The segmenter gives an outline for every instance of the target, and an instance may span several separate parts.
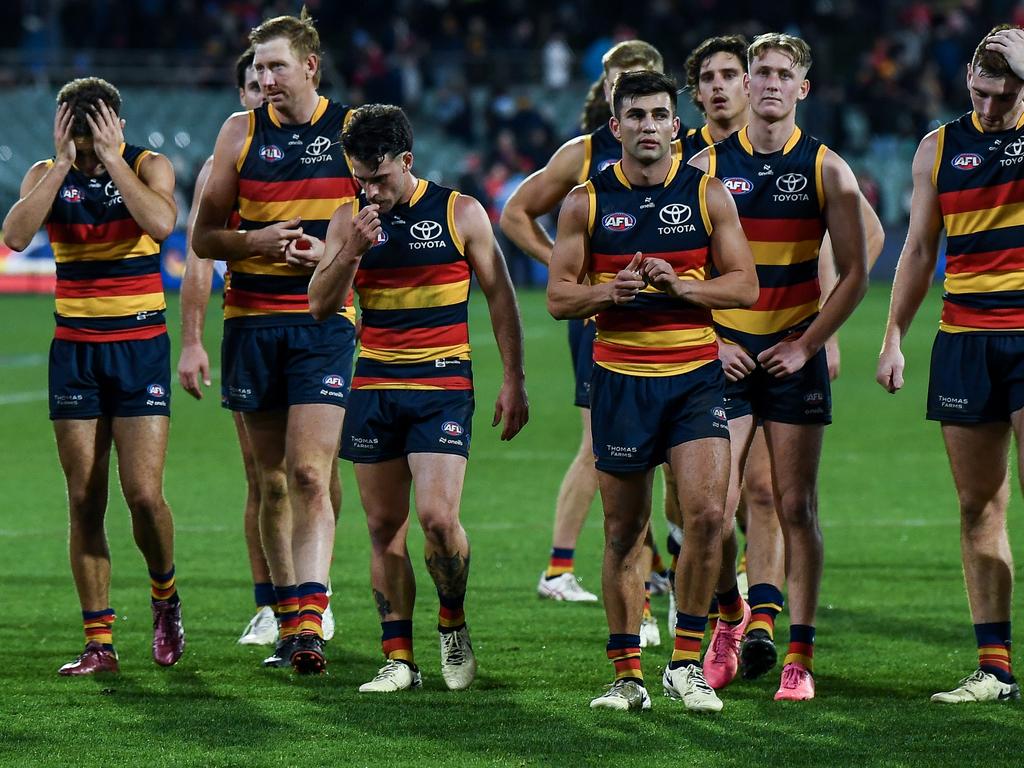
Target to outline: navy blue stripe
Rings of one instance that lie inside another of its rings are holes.
[[[231,289],[261,293],[287,295],[303,295],[307,294],[310,276],[288,276],[260,275],[232,271],[230,279]]]
[[[468,379],[472,378],[471,361],[465,360],[445,365],[438,365],[434,362],[420,363],[386,363],[359,357],[356,364],[355,376],[373,378],[406,379],[453,377],[457,376]]]
[[[467,322],[468,311],[466,302],[448,306],[411,309],[383,310],[379,309],[362,309],[362,323],[368,327],[387,329],[410,329],[447,326]]]
[[[153,310],[148,312],[119,317],[98,317],[74,318],[61,316],[55,313],[56,325],[72,328],[85,328],[106,331],[118,330],[153,325],[159,325],[165,323],[163,310]]]
[[[1020,225],[955,236],[947,238],[946,251],[950,254],[964,254],[979,253],[1020,247],[1024,246],[1024,225]]]
[[[108,261],[103,260],[89,261],[57,262],[56,267],[56,278],[62,280],[85,280],[120,277],[126,277],[146,275],[160,272],[160,254],[153,254],[148,256],[144,256]]]
[[[962,294],[952,294],[945,292],[943,296],[944,300],[954,304],[977,309],[1015,309],[1024,308],[1024,291],[1003,291],[999,292],[972,293]]]
[[[765,288],[785,287],[809,281],[818,277],[818,265],[817,258],[809,261],[790,265],[756,265],[756,271],[760,287]]]

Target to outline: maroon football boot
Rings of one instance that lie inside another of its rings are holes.
[[[58,672],[61,676],[82,676],[100,673],[108,673],[115,674],[119,672],[118,658],[115,651],[106,649],[101,643],[93,641],[86,644],[83,652],[74,660],[63,665]]]
[[[153,641],[152,648],[154,661],[161,666],[173,666],[181,657],[185,647],[185,636],[181,619],[181,601],[152,601],[153,623]]]

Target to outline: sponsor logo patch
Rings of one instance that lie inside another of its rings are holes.
[[[60,196],[63,201],[69,203],[81,203],[84,199],[84,194],[81,189],[73,185],[66,185],[60,189]]]
[[[164,397],[166,393],[165,389],[161,385],[157,384],[152,384],[147,387],[147,392],[150,396],[159,398],[160,397]]]
[[[334,374],[331,374],[324,376],[322,382],[324,386],[334,389],[338,389],[343,387],[345,382],[342,376]]]
[[[961,153],[956,156],[950,161],[952,166],[959,170],[966,171],[975,169],[981,165],[983,158],[979,155],[975,153]]]
[[[259,155],[265,162],[272,163],[282,160],[284,156],[283,151],[277,145],[271,144],[269,145],[264,145],[259,148]]]
[[[730,193],[736,196],[748,194],[753,190],[753,184],[748,179],[741,177],[728,177],[723,180],[723,184]]]
[[[636,218],[630,214],[619,212],[606,214],[602,219],[602,226],[609,231],[618,232],[629,230],[636,224]]]
[[[454,421],[446,421],[441,426],[441,431],[448,436],[458,437],[464,434],[464,429],[460,424]]]

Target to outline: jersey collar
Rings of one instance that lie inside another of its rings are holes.
[[[783,155],[789,154],[799,141],[802,135],[802,131],[798,126],[794,126],[793,132],[787,141],[782,150]],[[749,155],[753,156],[755,151],[748,137],[748,126],[744,126],[738,133],[738,139],[742,147]]]
[[[971,115],[971,122],[974,128],[980,133],[985,133],[978,116],[976,112],[972,110]],[[1015,129],[1019,129],[1024,126],[1024,111],[1018,120]]]
[[[671,165],[662,186],[667,188],[676,176],[681,164],[681,157],[673,153]],[[632,189],[631,185],[621,168],[621,161],[617,161],[613,166],[614,173],[619,182],[627,189]]]
[[[329,104],[328,99],[320,95],[319,100],[310,120],[309,125],[315,124],[324,114]],[[272,104],[268,104],[268,115],[272,123],[279,128],[283,126]]]

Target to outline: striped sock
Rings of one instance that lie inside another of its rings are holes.
[[[416,669],[413,652],[413,640],[412,619],[407,620],[398,620],[381,622],[382,633],[381,638],[383,653],[388,660],[397,660],[407,664],[414,669]]]
[[[444,633],[450,633],[464,628],[466,624],[464,608],[465,594],[452,598],[445,598],[439,594],[440,605],[438,617],[438,631]]]
[[[676,617],[675,640],[674,647],[669,667],[671,669],[697,664],[700,662],[700,652],[708,620],[706,616],[694,616],[677,611]]]
[[[791,663],[796,664],[804,668],[809,672],[813,673],[813,659],[815,636],[815,627],[808,625],[790,624],[790,639],[787,653],[784,659],[784,666]]]
[[[979,667],[982,671],[992,674],[1002,682],[1007,684],[1015,682],[1012,672],[1011,657],[1011,622],[1001,622],[974,624],[974,628],[978,649]]]
[[[610,634],[607,646],[607,655],[614,665],[615,671],[615,679],[631,679],[643,685],[643,675],[641,667],[641,658],[640,639],[639,635],[621,634]]]
[[[297,585],[288,585],[280,587],[275,586],[276,604],[276,613],[279,625],[279,636],[280,640],[296,635],[299,630],[299,598]]]
[[[99,611],[83,611],[82,614],[86,643],[93,642],[99,643],[107,650],[113,650],[112,628],[116,617],[113,608],[107,608]]]
[[[160,574],[151,570],[149,572],[151,587],[151,602],[163,601],[174,603],[179,602],[175,581],[175,569],[172,564],[170,571],[165,574]]]
[[[708,627],[713,632],[717,625],[717,623],[720,617],[719,602],[717,597],[713,596],[709,607],[708,620]]]
[[[721,620],[732,625],[738,625],[742,620],[744,612],[743,607],[743,600],[735,583],[729,590],[723,593],[716,593]]]
[[[261,582],[259,583],[254,583],[254,598],[257,608],[261,608],[266,606],[273,607],[276,602],[276,598],[273,584],[269,582]]]
[[[574,570],[574,548],[552,548],[548,566],[545,575],[545,579],[551,579],[566,573],[572,573]]]
[[[323,638],[322,616],[328,605],[329,601],[326,593],[327,589],[326,585],[315,582],[305,582],[297,587],[298,601],[298,632],[315,634],[319,637]]]
[[[751,607],[751,619],[747,629],[748,633],[757,629],[765,631],[770,637],[774,639],[774,625],[777,615],[781,612],[784,602],[781,591],[772,584],[760,583],[751,586],[749,590],[749,603]]]

